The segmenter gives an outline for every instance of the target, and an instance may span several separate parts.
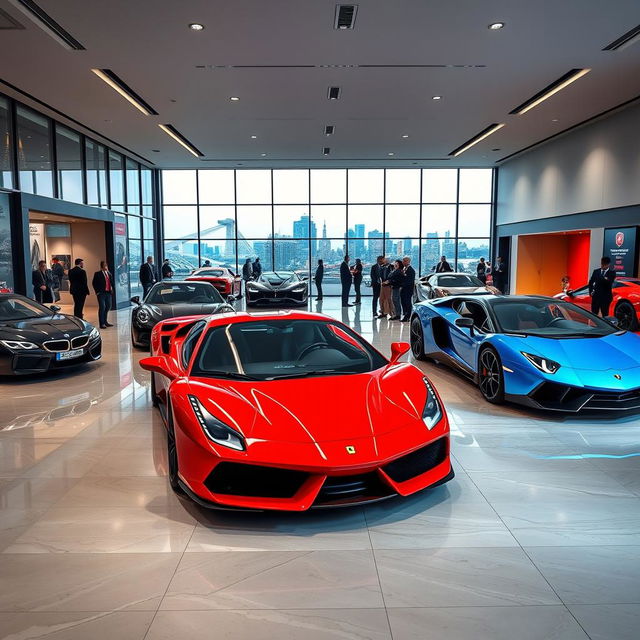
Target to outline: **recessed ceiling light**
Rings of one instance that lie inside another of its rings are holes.
[[[394,152],[390,152],[389,151],[388,156],[393,156],[395,155]]]
[[[158,115],[158,113],[141,97],[130,88],[125,82],[109,69],[103,69],[93,68],[91,71],[145,115]]]
[[[257,139],[257,135],[251,135],[251,137],[250,135],[251,139]]]
[[[265,153],[261,153],[261,156],[264,157],[268,154]]]
[[[503,28],[504,28],[505,24],[504,22],[496,22],[488,25],[488,29],[493,30],[499,30]]]
[[[230,97],[230,100],[233,101],[239,101],[240,99],[240,98],[236,96],[234,96]]]
[[[553,121],[552,122],[556,123],[556,122],[560,121],[556,118],[551,120]]]
[[[195,31],[200,31],[204,30],[205,26],[203,24],[199,23],[190,23],[189,25],[189,29]]]
[[[152,153],[153,152],[159,153],[161,151],[158,149],[152,149]]]
[[[441,100],[442,96],[436,95],[432,97],[432,100]]]
[[[402,137],[404,139],[409,138],[409,135],[407,134],[403,134]]]

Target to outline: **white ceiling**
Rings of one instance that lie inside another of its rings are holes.
[[[333,28],[336,0],[108,0],[40,0],[39,5],[86,47],[85,51],[68,51],[7,0],[0,0],[0,6],[26,29],[0,31],[0,78],[162,167],[271,166],[339,166],[486,165],[640,95],[640,43],[615,53],[601,49],[640,22],[640,2],[631,0],[359,0],[355,30],[342,32]],[[510,111],[572,68],[592,68],[591,73],[523,116],[508,115]],[[110,68],[159,112],[159,116],[144,116],[90,72],[91,68]],[[503,122],[507,126],[454,160],[447,154],[489,125]],[[158,128],[157,123],[171,123],[206,155],[196,160]],[[343,88],[340,101],[328,101],[327,90],[331,84]],[[330,65],[400,65],[374,68],[335,68]],[[499,20],[507,24],[501,31],[490,31],[486,25]],[[188,30],[190,21],[207,25],[202,33]],[[326,138],[322,133],[326,124],[336,125],[335,135]],[[263,65],[314,65],[310,68],[267,68]],[[28,99],[0,84],[0,90],[30,103]],[[412,68],[407,65],[448,65],[443,68]],[[331,156],[322,157],[322,147],[331,146]],[[240,65],[254,65],[254,69],[227,68]]]

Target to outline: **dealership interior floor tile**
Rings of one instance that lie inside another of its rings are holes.
[[[485,403],[472,383],[433,363],[418,363],[440,391],[449,412],[455,480],[407,499],[394,499],[367,507],[294,514],[207,511],[174,495],[167,482],[166,432],[150,402],[149,375],[137,365],[144,352],[130,348],[127,309],[113,314],[117,326],[103,331],[104,357],[95,364],[34,379],[1,381],[0,428],[0,638],[56,638],[114,637],[135,640],[177,637],[208,638],[215,627],[219,636],[267,638],[431,639],[620,640],[636,637],[640,613],[640,417],[557,416]],[[408,340],[409,325],[373,319],[369,298],[361,306],[341,309],[337,298],[326,298],[319,310],[347,322],[385,354],[393,341]]]

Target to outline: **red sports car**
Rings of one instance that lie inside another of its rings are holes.
[[[450,462],[449,424],[439,395],[421,370],[399,359],[409,348],[408,343],[393,343],[390,361],[346,326],[326,316],[301,311],[253,315],[247,313],[173,319],[153,327],[150,357],[141,360],[140,365],[151,372],[153,402],[160,405],[167,425],[169,477],[173,489],[208,507],[303,511],[313,507],[343,506],[376,501],[398,495],[405,496],[452,479],[454,475]]]
[[[229,269],[225,267],[204,267],[194,271],[186,280],[204,281],[212,284],[222,296],[228,296],[233,295],[236,299],[242,297],[241,288],[242,280],[241,276],[235,274]]]
[[[613,284],[613,301],[610,308],[610,313],[617,318],[619,328],[637,332],[640,327],[640,279],[625,277],[618,277]],[[581,288],[558,294],[554,297],[569,301],[590,311],[591,307],[591,298],[587,284]]]

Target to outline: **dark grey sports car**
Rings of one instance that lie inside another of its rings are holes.
[[[309,290],[308,281],[294,272],[288,271],[263,272],[256,280],[247,282],[245,288],[246,302],[247,306],[262,304],[270,305],[277,304],[292,304],[307,305]]]
[[[101,356],[102,343],[99,331],[89,323],[76,317],[59,313],[60,308],[56,306],[47,307],[26,297],[16,294],[0,294],[0,375],[20,375],[42,373],[50,370],[98,360]]]
[[[234,308],[229,304],[234,300],[232,295],[225,301],[212,284],[204,282],[178,281],[161,281],[153,286],[143,301],[137,296],[130,299],[136,306],[131,313],[131,332],[132,342],[135,347],[144,348],[149,348],[151,331],[157,322],[174,317],[189,316],[204,316],[216,313],[234,312]]]

